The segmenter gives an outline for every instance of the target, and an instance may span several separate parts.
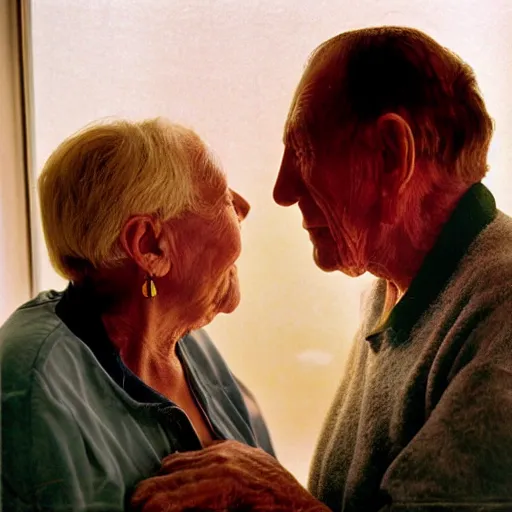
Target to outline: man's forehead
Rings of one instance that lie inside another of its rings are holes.
[[[304,129],[307,110],[309,107],[309,103],[306,96],[303,93],[302,89],[298,88],[291,105],[285,125],[283,138],[285,143],[291,138],[295,136]]]
[[[326,73],[318,69],[311,61],[306,68],[299,84],[296,90],[290,107],[285,127],[285,138],[291,134],[295,134],[306,130],[312,120],[320,117],[325,114],[323,106],[328,94],[330,93],[329,80]]]
[[[305,66],[301,79],[294,95],[286,124],[286,129],[294,130],[299,127],[304,127],[310,118],[316,118],[329,113],[326,106],[332,99],[332,94],[339,84],[340,76],[344,65],[342,61],[342,47],[336,37],[324,43],[314,50]]]

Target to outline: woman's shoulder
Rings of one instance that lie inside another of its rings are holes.
[[[50,335],[61,323],[55,312],[55,305],[60,299],[61,293],[52,290],[39,293],[34,299],[23,304],[15,310],[0,328],[0,359],[17,354],[24,360],[31,359],[30,354],[36,356]]]
[[[226,397],[229,397],[231,404],[235,406],[241,416],[245,418],[249,425],[257,445],[275,457],[275,454],[269,432],[258,404],[252,392],[234,375],[210,337],[204,329],[190,332],[180,343],[181,350],[186,356],[189,365],[197,378],[201,380],[206,384],[205,389],[216,390],[220,385]]]
[[[188,333],[179,343],[179,347],[182,353],[186,358],[188,365],[192,367],[201,374],[201,377],[221,385],[226,389],[233,388],[234,378],[228,365],[221,353],[205,329],[199,329]]]
[[[0,328],[0,367],[3,397],[10,392],[21,392],[29,387],[35,371],[42,375],[48,372],[48,367],[54,357],[72,357],[72,352],[81,350],[75,338],[56,313],[55,308],[63,293],[50,290],[41,293],[14,311],[4,324]],[[57,345],[68,348],[68,350],[54,351]]]

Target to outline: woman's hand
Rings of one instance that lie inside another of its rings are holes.
[[[310,495],[289,472],[284,469],[274,458],[263,451],[234,441],[221,441],[212,444],[203,450],[169,455],[163,461],[161,470],[158,475],[141,482],[136,489],[132,497],[132,504],[135,508],[144,512],[180,512],[188,510],[198,510],[214,512],[222,512],[239,510],[261,512],[275,511],[300,512],[329,512],[328,508]]]

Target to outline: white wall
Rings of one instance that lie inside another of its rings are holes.
[[[0,0],[0,84],[0,326],[16,307],[30,298],[30,282],[28,228],[26,209],[25,175],[23,153],[23,141],[22,104],[20,78],[18,38],[15,3],[8,0]]]
[[[512,131],[511,66],[512,0],[441,0],[336,0],[33,0],[36,164],[39,170],[51,151],[63,138],[90,121],[107,115],[140,118],[162,115],[194,127],[211,145],[222,159],[232,185],[249,199],[254,207],[243,229],[244,250],[239,267],[244,301],[233,315],[216,319],[209,330],[236,373],[255,391],[268,420],[281,461],[304,483],[312,450],[324,415],[339,380],[347,350],[358,321],[359,292],[368,279],[351,280],[340,275],[325,275],[313,266],[310,244],[296,209],[283,209],[274,205],[270,195],[282,152],[281,133],[290,100],[308,54],[322,41],[342,31],[365,26],[388,24],[410,25],[424,30],[468,60],[474,66],[490,111],[498,126],[490,158],[493,170],[487,181],[503,210],[512,213],[512,181],[507,177],[512,163]],[[38,231],[36,237],[38,289],[64,286],[52,271]]]

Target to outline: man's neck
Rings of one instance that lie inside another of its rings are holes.
[[[368,269],[375,275],[392,282],[397,289],[396,302],[404,294],[419,271],[427,255],[433,248],[444,226],[451,216],[455,208],[468,187],[455,190],[448,194],[432,193],[417,204],[412,206],[402,217],[387,233],[383,232],[383,236],[375,260]]]

